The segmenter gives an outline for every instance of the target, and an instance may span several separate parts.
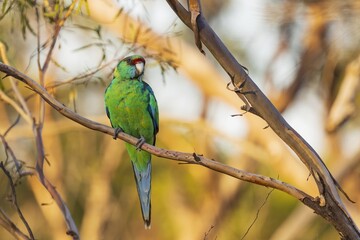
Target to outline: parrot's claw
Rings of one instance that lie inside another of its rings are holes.
[[[119,133],[124,131],[120,128],[115,128],[115,130],[113,138],[114,139],[116,140]]]
[[[145,142],[145,139],[142,135],[141,137],[136,144],[136,150],[140,150],[142,146]]]

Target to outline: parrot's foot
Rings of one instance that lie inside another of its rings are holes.
[[[114,134],[113,139],[117,139],[118,134],[121,132],[122,132],[124,131],[120,128],[115,128],[115,130]]]
[[[142,135],[141,137],[136,144],[136,150],[140,150],[142,146],[145,142],[145,139]]]

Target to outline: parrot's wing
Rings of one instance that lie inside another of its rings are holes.
[[[107,106],[105,108],[107,117],[110,119],[111,126],[114,128],[114,126],[111,120],[110,113],[110,112]]]
[[[146,83],[145,82],[146,88],[149,92],[149,104],[147,109],[152,119],[154,130],[154,135],[156,135],[158,133],[159,129],[159,114],[157,102],[153,91],[150,86]]]
[[[159,129],[159,116],[157,102],[154,96],[155,95],[150,95],[150,100],[149,104],[148,109],[149,112],[153,121],[153,123],[155,131],[154,132],[155,134],[158,133]]]
[[[105,108],[107,117],[110,119],[110,113],[108,107],[106,106]]]
[[[105,108],[107,117],[110,119],[110,122],[113,128],[114,128],[113,124],[112,123],[109,109],[107,105],[106,96],[105,98]],[[112,81],[109,86],[106,88],[105,93],[105,97],[108,90],[112,84]]]

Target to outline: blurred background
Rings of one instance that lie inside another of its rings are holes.
[[[225,89],[229,78],[205,48],[206,56],[201,54],[194,43],[194,36],[175,15],[164,0],[126,0],[111,1],[89,0],[79,2],[59,34],[45,79],[45,87],[55,98],[81,115],[103,124],[110,125],[105,113],[103,96],[117,62],[124,57],[136,53],[146,57],[145,80],[151,85],[156,95],[160,111],[160,129],[156,146],[166,149],[203,154],[209,158],[248,171],[276,178],[291,184],[313,196],[317,196],[317,189],[308,171],[297,157],[272,131],[263,120],[248,113],[243,116],[231,116],[240,113],[243,103],[234,93]],[[245,239],[338,239],[338,234],[333,227],[295,199],[284,193],[266,188],[237,180],[201,167],[153,157],[152,204],[152,230],[144,230],[134,179],[129,158],[121,141],[114,141],[112,137],[83,127],[62,116],[46,105],[43,138],[47,162],[44,166],[45,174],[61,195],[68,206],[83,239],[241,239],[255,220]],[[360,2],[347,0],[311,1],[279,0],[275,1],[259,0],[202,0],[202,10],[206,19],[241,64],[247,67],[252,78],[282,113],[285,118],[314,148],[355,203],[344,201],[356,223],[360,223],[360,191],[358,185],[360,178],[360,93]],[[37,42],[39,35],[41,63],[45,59],[54,30],[54,14],[68,9],[71,1],[45,1],[1,1],[0,34],[1,61],[15,67],[35,80],[39,80]],[[13,160],[2,140],[0,159],[14,176],[18,203],[37,239],[69,239],[63,217],[54,201],[35,175],[18,178]],[[26,171],[34,170],[37,154],[32,127],[23,118],[6,134],[7,129],[16,121],[18,113],[5,97],[18,103],[9,78],[4,78],[0,83],[0,133]],[[6,175],[0,171],[0,208],[22,231],[26,231],[11,201],[11,189]],[[34,118],[38,120],[39,99],[29,88],[18,82],[18,87]],[[0,228],[1,239],[14,239],[4,228]],[[39,8],[40,22],[36,22],[35,5]]]

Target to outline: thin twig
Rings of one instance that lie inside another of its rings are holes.
[[[52,53],[56,44],[57,39],[61,29],[63,26],[65,22],[70,15],[78,1],[79,0],[74,0],[69,7],[63,18],[60,19],[56,22],[53,36],[52,37],[52,41],[47,55],[43,65],[41,69],[41,73],[42,72],[44,76],[48,68],[52,55]],[[43,78],[39,80],[42,86],[44,85],[44,78]]]
[[[5,137],[11,130],[12,129],[18,124],[20,119],[20,115],[19,114],[15,120],[5,132],[3,135]]]
[[[79,239],[79,234],[78,230],[69,210],[59,194],[54,187],[45,176],[43,169],[44,162],[45,158],[44,147],[42,135],[42,130],[44,122],[45,112],[45,106],[44,99],[40,98],[39,116],[38,123],[33,120],[33,131],[35,139],[37,152],[36,168],[36,172],[40,181],[50,194],[53,198],[59,207],[63,214],[68,228],[67,234],[71,236],[74,239]],[[45,76],[48,69],[57,40],[60,32],[66,20],[70,15],[78,1],[76,0],[72,2],[67,11],[61,19],[60,16],[60,12],[57,13],[56,20],[57,18],[54,28],[54,32],[52,36],[52,40],[50,44],[49,49],[44,62],[41,67],[40,54],[40,21],[38,9],[36,7],[37,31],[37,60],[39,75],[39,81],[41,86],[44,87],[45,85]]]
[[[253,220],[240,240],[243,240],[247,235],[257,220],[259,216],[261,210],[266,203],[269,197],[273,191],[275,189],[271,189],[267,194],[267,195],[263,202],[257,211],[256,214],[255,218]]]
[[[40,58],[41,54],[40,39],[41,39],[40,34],[40,20],[38,7],[36,7],[35,10],[36,15],[37,29],[37,63],[39,74],[41,71],[41,65]]]
[[[31,125],[33,121],[32,122],[31,116],[28,115],[23,109],[19,104],[9,97],[0,89],[0,100],[2,100],[11,105],[23,118],[27,123]]]
[[[5,136],[0,134],[0,139],[4,147],[4,149],[6,156],[5,164],[9,163],[8,162],[9,157],[9,153],[11,157],[13,162],[15,163],[15,165],[17,172],[20,175],[18,176],[22,176],[21,172],[22,164],[16,157],[14,152],[13,152],[5,138]]]
[[[213,230],[214,226],[215,225],[211,225],[207,232],[205,232],[203,240],[208,240],[208,237],[211,231]]]
[[[15,223],[14,224],[11,220],[1,208],[0,209],[0,225],[2,225],[8,232],[14,236],[14,238],[19,239],[28,240],[32,240],[18,228]]]
[[[52,57],[53,51],[55,47],[60,31],[62,28],[66,20],[70,15],[78,1],[79,0],[74,0],[69,7],[68,11],[65,13],[63,18],[59,18],[59,13],[56,14],[58,14],[56,18],[58,19],[56,22],[54,29],[54,32],[52,36],[52,41],[49,48],[46,58],[42,66],[39,70],[39,78],[41,86],[45,86],[45,76]],[[45,111],[44,103],[41,99],[40,103],[39,118],[39,125],[40,129],[42,129],[43,121],[44,123]],[[39,44],[40,38],[38,32],[38,55],[39,53]],[[38,31],[40,31],[39,28],[38,26]],[[39,23],[38,21],[38,25],[39,27]]]
[[[10,83],[13,90],[18,101],[19,101],[24,112],[31,118],[31,114],[27,104],[25,100],[18,89],[17,85],[14,80],[10,76]],[[9,64],[9,61],[6,54],[5,46],[0,40],[0,52],[2,61],[6,64]]]
[[[69,84],[76,81],[92,76],[103,69],[110,66],[115,62],[118,62],[120,58],[116,58],[94,69],[87,72],[81,74],[77,76],[60,82],[56,82],[52,84],[48,85],[46,85],[46,89],[51,89],[64,85]]]
[[[45,158],[44,147],[41,134],[41,128],[37,125],[34,130],[35,140],[36,140],[37,156],[36,172],[40,181],[50,194],[62,212],[63,214],[68,228],[67,233],[69,235],[75,240],[80,239],[78,230],[74,220],[72,217],[70,212],[67,206],[63,200],[61,196],[56,189],[49,181],[46,177],[43,171],[43,163]]]
[[[22,213],[18,205],[16,193],[15,187],[11,176],[10,174],[5,167],[3,163],[4,162],[0,162],[0,167],[3,171],[7,177],[10,184],[11,189],[12,193],[12,201],[14,205],[21,220],[25,226],[27,230],[29,235],[30,235],[30,239],[35,239],[31,229],[25,218]]]
[[[12,125],[7,129],[3,135],[1,134],[0,133],[0,138],[3,144],[6,157],[5,164],[7,163],[9,156],[8,154],[10,154],[13,162],[15,163],[16,170],[20,177],[23,176],[21,169],[22,169],[22,163],[16,157],[14,152],[13,152],[5,138],[5,136],[9,133],[12,128],[16,126],[20,119],[20,115],[18,115],[18,116]]]

